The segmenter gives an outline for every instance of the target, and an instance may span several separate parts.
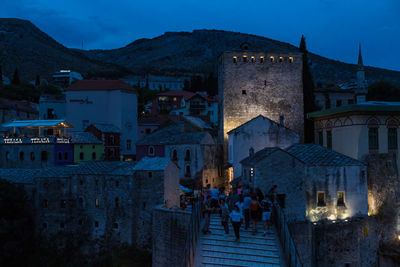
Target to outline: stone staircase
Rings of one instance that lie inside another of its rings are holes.
[[[263,233],[263,226],[261,221],[257,225],[257,234],[253,235],[251,229],[244,230],[243,224],[240,231],[240,241],[236,242],[232,226],[229,222],[229,235],[226,235],[221,224],[221,218],[216,214],[212,214],[211,219],[210,228],[211,234],[205,234],[201,233],[200,236],[196,254],[196,267],[219,266],[233,266],[231,267],[248,266],[256,267],[261,266],[285,266],[281,256],[279,240],[273,227],[264,237]]]

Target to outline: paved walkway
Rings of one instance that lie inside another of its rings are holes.
[[[234,232],[231,224],[229,224],[230,232],[226,235],[221,224],[221,218],[214,213],[211,217],[211,223],[210,228],[211,234],[205,234],[201,233],[196,254],[196,267],[219,266],[232,266],[236,267],[243,266],[250,266],[254,267],[263,266],[285,266],[280,255],[280,246],[276,232],[272,229],[265,237],[263,234],[262,224],[260,221],[257,226],[258,233],[255,236],[250,229],[244,230],[243,224],[240,233],[240,241],[235,242]]]

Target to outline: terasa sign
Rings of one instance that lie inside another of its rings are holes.
[[[57,143],[69,144],[70,142],[70,140],[66,138],[57,138],[56,140],[56,144]]]
[[[46,137],[42,137],[44,138],[32,138],[30,139],[31,143],[36,143],[34,144],[41,143],[50,143],[50,139]]]
[[[23,143],[23,142],[22,138],[5,138],[4,141],[5,144],[18,144]]]

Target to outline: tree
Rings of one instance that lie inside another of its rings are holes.
[[[20,83],[19,73],[18,68],[15,68],[13,77],[12,82],[12,84],[17,85],[21,84]]]
[[[304,143],[310,143],[314,142],[314,122],[307,118],[307,114],[316,110],[315,98],[314,93],[314,83],[309,65],[308,54],[306,47],[306,41],[304,35],[302,35],[300,44],[299,49],[303,54],[302,58],[303,60],[302,81],[303,79],[303,93],[304,115]]]
[[[367,101],[400,101],[400,85],[389,81],[380,81],[372,83],[368,87],[368,92],[366,97]]]

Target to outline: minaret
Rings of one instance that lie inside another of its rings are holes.
[[[361,44],[359,44],[359,49],[358,62],[357,79],[357,83],[360,89],[361,88],[365,88],[365,74],[363,62],[361,50]]]

